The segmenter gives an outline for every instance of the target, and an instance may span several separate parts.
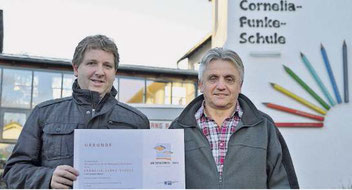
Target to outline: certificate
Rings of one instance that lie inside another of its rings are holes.
[[[86,189],[112,189],[120,188],[125,189],[135,188],[140,189],[144,188],[153,189],[185,189],[184,148],[184,134],[182,129],[157,129],[153,130],[149,129],[128,130],[116,129],[110,129],[106,130],[100,129],[76,129],[74,132],[74,168],[78,170],[80,174],[74,184],[73,188]]]

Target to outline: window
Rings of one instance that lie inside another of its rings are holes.
[[[3,86],[2,91],[1,104],[3,107],[26,108],[30,108],[31,96],[32,73],[32,71],[19,70],[11,69],[3,69]]]
[[[147,81],[146,100],[146,104],[170,104],[171,102],[170,93],[171,95],[171,83],[163,82],[151,81]]]
[[[119,85],[118,86],[119,82],[118,83],[119,79],[117,78],[116,77],[113,83],[114,88],[118,91],[117,95],[115,97],[118,101],[119,97],[119,87],[118,89]]]
[[[14,148],[15,144],[10,144],[0,143],[0,170],[4,169],[4,166],[6,161],[12,152],[13,148]]]
[[[186,90],[186,95],[185,100],[186,98],[186,104],[190,103],[196,96],[196,92],[195,85],[194,83],[183,83],[183,86]]]
[[[62,75],[61,73],[40,72],[34,72],[33,89],[33,98],[32,107],[42,102],[47,100],[59,98],[61,97],[61,93]]]
[[[138,79],[120,78],[119,82],[119,99],[121,102],[128,103],[144,103],[144,91],[145,81],[143,80]]]
[[[26,120],[26,114],[24,113],[9,112],[5,111],[3,115],[3,128],[2,139],[8,139],[6,140],[13,139],[18,139]]]
[[[67,97],[72,95],[72,86],[75,80],[75,76],[71,73],[72,74],[63,74],[63,80],[62,93],[62,97]]]
[[[2,68],[0,68],[0,98],[1,96],[2,92],[1,94],[2,90]],[[0,99],[0,105],[1,103],[1,97]]]
[[[173,82],[172,87],[172,104],[175,105],[185,105],[191,102],[195,97],[195,88],[193,83],[189,83]]]

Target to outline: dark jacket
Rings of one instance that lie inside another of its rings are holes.
[[[50,183],[53,172],[56,167],[60,165],[68,165],[73,166],[73,129],[149,129],[149,122],[146,116],[136,109],[119,102],[114,98],[117,92],[114,88],[100,100],[98,93],[87,90],[83,90],[78,87],[77,80],[73,85],[73,97],[70,97],[43,102],[35,107],[26,122],[15,147],[5,166],[4,175],[8,188],[50,188]]]
[[[203,135],[198,126],[194,115],[201,105],[204,99],[203,95],[199,96],[188,105],[177,119],[170,126],[171,129],[184,129],[185,137],[185,152],[186,188],[197,189],[197,188],[206,189],[218,189],[259,188],[263,189],[268,188],[299,188],[295,172],[289,152],[285,142],[279,131],[275,126],[272,119],[267,115],[259,111],[248,98],[241,94],[238,99],[243,112],[242,117],[234,133],[230,138],[228,145],[228,150],[225,159],[222,179],[220,178],[207,138]]]

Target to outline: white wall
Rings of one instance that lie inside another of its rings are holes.
[[[323,107],[295,82],[283,69],[283,64],[289,67],[301,78],[321,97],[328,102],[315,81],[304,65],[300,57],[300,52],[304,53],[310,61],[330,93],[332,97],[336,100],[330,80],[321,55],[320,48],[321,43],[325,46],[340,94],[343,100],[342,40],[346,40],[348,48],[349,68],[349,78],[352,79],[352,11],[352,0],[268,0],[228,0],[228,22],[227,39],[224,46],[232,49],[239,53],[245,65],[245,78],[242,92],[251,98],[258,108],[272,116],[276,122],[316,122],[312,120],[270,109],[265,107],[261,102],[271,102],[319,115],[319,114],[282,94],[273,89],[269,83],[274,82],[286,88],[320,107]],[[325,116],[324,127],[320,128],[280,128],[290,149],[301,188],[337,188],[352,187],[352,104],[343,102],[331,108]],[[251,34],[272,35],[276,33],[284,38],[285,43],[268,44],[256,43],[240,43],[240,35],[245,32]],[[248,25],[240,26],[240,19],[243,15],[251,19],[261,19],[265,18],[277,20],[281,23],[279,27],[248,27]],[[295,6],[295,11],[263,11],[264,6],[257,10],[250,11],[241,9],[241,3],[243,8],[258,7],[256,3],[271,3],[274,8],[279,7],[285,9],[291,6]],[[349,88],[352,91],[352,83],[350,79]]]

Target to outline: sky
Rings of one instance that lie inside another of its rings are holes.
[[[21,54],[53,58],[72,59],[75,48],[79,41],[88,35],[103,34],[113,38],[119,49],[121,64],[143,65],[161,67],[176,68],[176,62],[191,48],[211,32],[211,3],[207,0],[0,0],[0,7],[3,11],[4,29],[4,42],[3,53],[14,54]]]

